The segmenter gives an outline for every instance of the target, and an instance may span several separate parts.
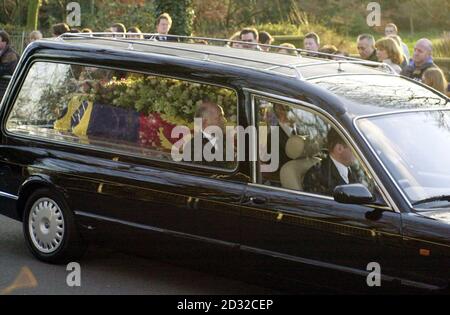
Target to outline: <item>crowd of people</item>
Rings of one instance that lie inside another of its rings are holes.
[[[433,61],[433,44],[429,39],[423,38],[416,43],[412,56],[407,46],[398,35],[398,27],[392,23],[385,25],[385,36],[376,41],[372,34],[362,34],[357,37],[357,48],[360,58],[364,60],[384,63],[397,73],[415,80],[420,81],[441,92],[450,96],[450,85],[447,81],[443,72]],[[341,59],[349,56],[347,52],[340,51],[336,46],[328,44],[322,45],[319,35],[313,32],[306,34],[303,41],[303,50],[297,49],[292,43],[283,43],[277,47],[272,46],[274,39],[268,32],[263,31],[259,32],[254,28],[245,28],[231,35],[227,46],[234,48],[250,49],[298,56],[302,50],[306,56],[333,59]],[[4,31],[0,31],[0,76],[12,74],[19,58],[17,54],[11,46],[9,34]],[[169,34],[172,24],[172,19],[169,14],[165,13],[156,18],[155,29],[155,35],[150,38],[160,41],[178,41],[178,37]],[[149,37],[143,34],[138,27],[127,28],[123,23],[115,23],[103,31],[104,36],[124,36],[131,39],[148,39]],[[79,29],[70,27],[64,23],[59,23],[52,26],[52,36],[56,37],[68,33],[82,33],[89,34],[94,32],[88,28]],[[29,34],[29,43],[43,38],[42,32],[34,31]],[[209,44],[203,40],[197,40],[198,44]],[[123,35],[107,35],[111,33],[125,34]]]

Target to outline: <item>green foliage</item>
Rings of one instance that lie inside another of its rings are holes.
[[[36,30],[38,25],[38,20],[39,10],[42,4],[42,0],[28,0],[27,18],[27,22],[26,29],[30,31]]]
[[[114,23],[121,23],[125,24],[127,28],[137,26],[144,32],[154,32],[154,9],[152,1],[144,1],[141,3],[123,3],[119,1],[95,0],[76,0],[80,3],[81,9],[81,28],[90,28],[97,32],[101,32],[108,28]],[[50,29],[53,24],[65,21],[67,15],[66,6],[71,0],[58,1],[54,0],[44,0],[39,17],[41,30],[48,35],[50,35]]]
[[[102,31],[109,27],[114,23],[123,23],[127,28],[134,27],[139,27],[144,32],[153,32],[154,28],[154,8],[152,2],[146,1],[142,4],[128,4],[115,1],[106,1],[97,6],[93,15],[89,10],[85,10],[85,12],[90,12],[82,15],[82,21],[83,27],[89,27],[96,31]]]
[[[347,36],[340,34],[335,30],[316,23],[311,23],[300,25],[295,25],[287,23],[283,23],[275,24],[269,23],[267,24],[255,25],[256,28],[261,31],[266,31],[275,36],[276,41],[274,43],[276,46],[286,42],[293,44],[298,48],[303,48],[303,36],[312,31],[316,32],[321,39],[321,44],[322,46],[326,44],[334,45],[339,49],[344,51],[351,52],[356,49],[353,37]],[[281,35],[287,35],[285,36],[279,36]]]
[[[156,17],[163,13],[169,13],[173,21],[172,28],[170,32],[171,34],[189,36],[192,34],[193,24],[195,13],[192,0],[154,0],[155,10],[155,15]]]
[[[450,32],[449,34],[448,32],[443,35],[442,39],[437,40],[434,44],[434,55],[437,57],[445,57],[450,58]]]
[[[237,104],[236,95],[228,89],[194,83],[190,83],[174,79],[151,77],[153,76],[133,75],[125,79],[120,79],[114,78],[105,85],[97,85],[91,91],[93,101],[104,104],[108,104],[129,109],[133,109],[141,113],[160,113],[168,116],[187,120],[191,120],[199,104],[205,99],[207,99],[223,107],[227,117],[235,117]]]
[[[12,25],[16,27],[23,27],[25,24],[27,15],[23,13],[26,12],[28,3],[27,1],[5,0],[0,0],[0,25]]]

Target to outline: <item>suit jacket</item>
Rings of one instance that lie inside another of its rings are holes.
[[[274,150],[278,150],[279,152],[279,170],[285,164],[291,160],[286,154],[286,146],[287,142],[289,139],[293,134],[288,135],[280,125],[281,124],[277,123],[272,127],[278,127],[279,132],[278,145],[278,149],[277,147],[273,147],[271,140],[271,129],[268,130],[267,148],[267,152],[273,155],[272,146]]]
[[[338,186],[347,184],[341,176],[338,171],[334,163],[331,158],[328,156],[318,164],[311,168],[306,174],[304,180],[304,191],[317,194],[329,196],[333,195],[334,188]],[[358,181],[355,175],[357,173],[354,171],[349,171],[349,184],[357,183]]]
[[[189,158],[191,163],[201,164],[203,165],[224,168],[233,168],[234,162],[226,162],[226,144],[224,138],[224,145],[222,159],[224,161],[219,161],[215,160],[211,161],[206,161],[203,152],[205,146],[211,141],[202,134],[202,143],[201,148],[195,147],[195,143],[194,138],[191,138],[189,142],[183,147],[186,148],[190,147],[190,154]],[[201,161],[195,161],[195,154],[196,150],[199,151],[201,150],[201,157],[202,157]],[[214,154],[216,151],[214,146],[210,151]],[[190,161],[185,161],[188,162]]]
[[[8,45],[7,45],[0,55],[0,76],[8,75],[12,75],[19,60],[19,57],[17,53]]]
[[[178,38],[170,35],[159,35],[155,36],[155,39],[159,41],[177,42],[179,41]]]

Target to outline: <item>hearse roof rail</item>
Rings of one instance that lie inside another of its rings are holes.
[[[66,33],[59,36],[58,40],[72,40],[77,39],[100,40],[112,42],[128,43],[128,50],[135,50],[135,45],[163,48],[172,50],[196,53],[202,56],[200,60],[225,64],[230,63],[210,59],[211,56],[226,58],[255,63],[268,66],[259,70],[271,72],[281,68],[292,70],[296,78],[300,80],[305,80],[300,69],[306,67],[331,64],[339,64],[338,72],[342,71],[342,64],[356,64],[364,66],[377,67],[381,68],[392,74],[397,75],[392,67],[384,63],[363,60],[351,57],[341,56],[295,48],[290,48],[282,46],[259,44],[261,46],[297,52],[299,60],[304,56],[317,60],[316,62],[292,63],[283,63],[239,56],[220,52],[204,51],[205,45],[198,45],[199,49],[168,45],[162,46],[160,41],[156,39],[159,34],[151,33],[128,33],[106,32],[98,32],[94,33]],[[213,38],[188,36],[168,35],[167,37],[183,40],[190,44],[195,44],[205,40],[208,43],[220,44],[224,46],[228,46],[233,43],[249,45],[247,42]],[[254,67],[250,67],[238,64],[232,64],[241,67],[254,69]],[[144,38],[127,38],[127,36],[136,36],[136,34]],[[330,57],[339,59],[329,60],[322,60]]]

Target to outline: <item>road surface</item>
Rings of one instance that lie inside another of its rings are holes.
[[[256,286],[242,282],[169,264],[164,262],[133,256],[108,249],[100,249],[91,245],[84,258],[80,262],[81,271],[80,275],[81,287],[71,287],[67,285],[67,278],[74,280],[73,274],[66,270],[66,266],[56,266],[43,263],[35,259],[28,250],[23,238],[21,223],[2,216],[0,216],[0,294],[17,294],[21,295],[36,294],[130,294],[201,295],[216,294],[221,295],[258,294],[277,294],[273,290]]]

